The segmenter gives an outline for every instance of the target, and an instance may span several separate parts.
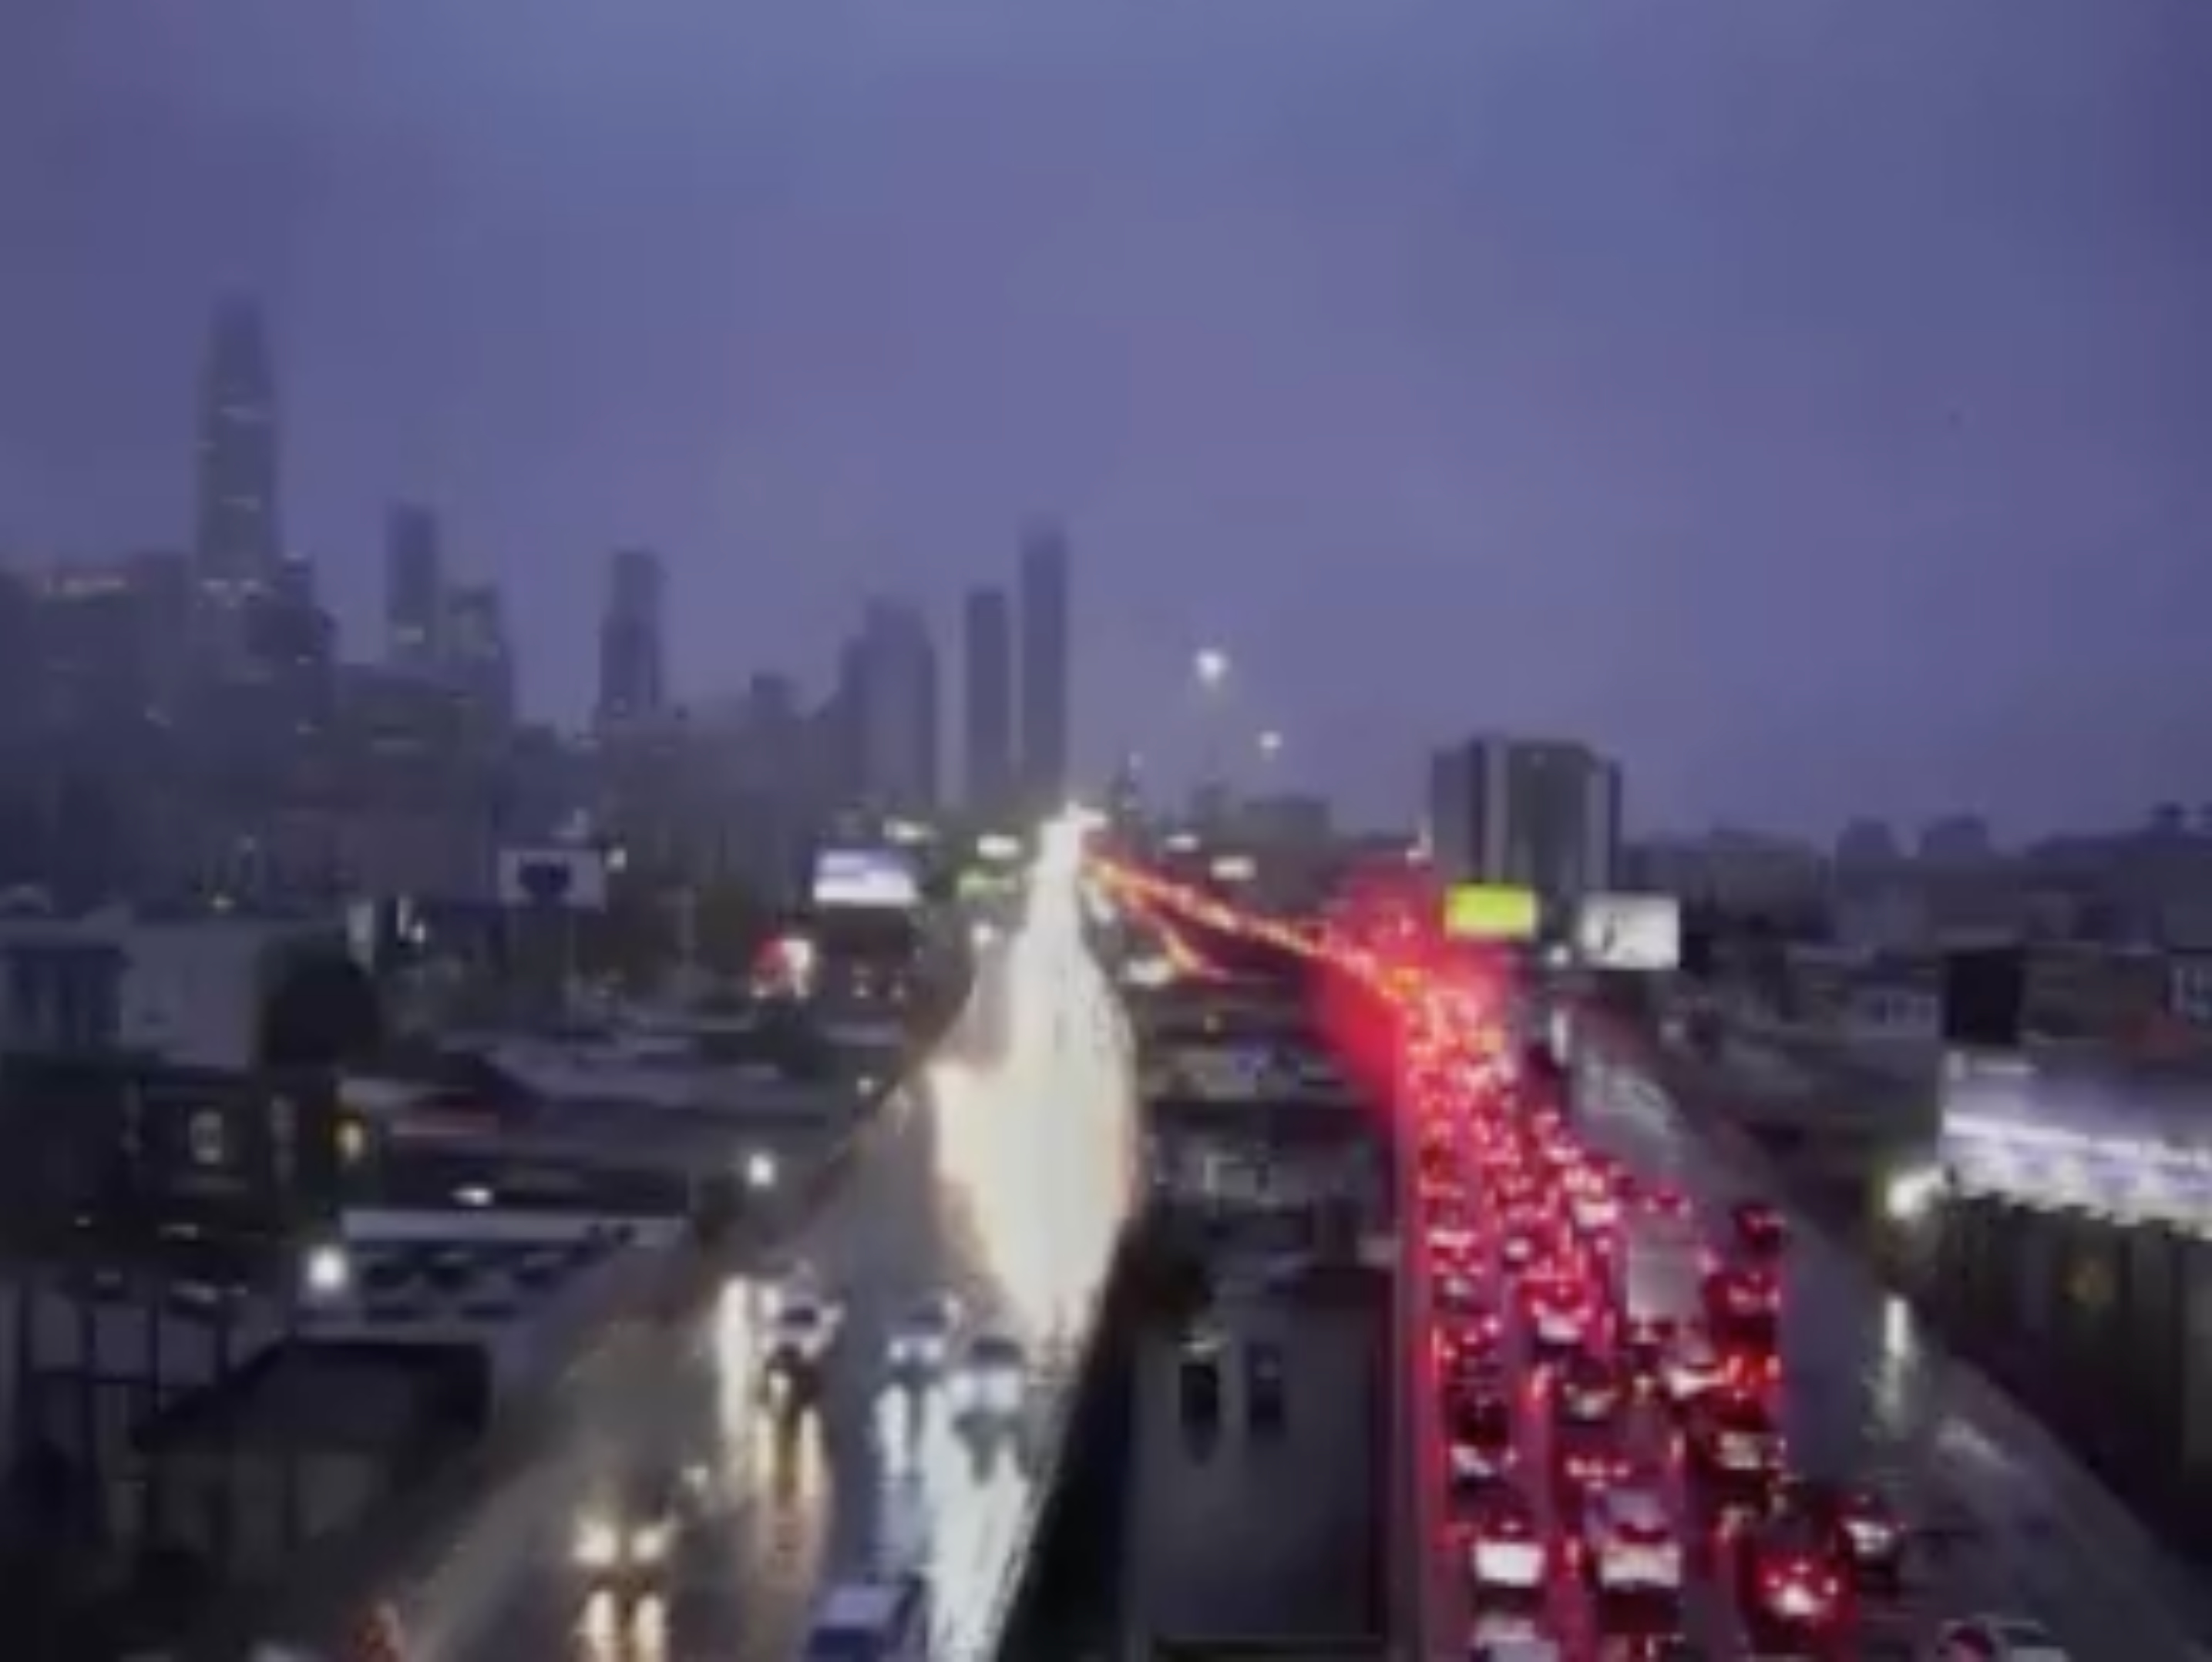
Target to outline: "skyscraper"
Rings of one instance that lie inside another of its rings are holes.
[[[1021,781],[1030,810],[1041,813],[1059,806],[1067,796],[1070,713],[1070,634],[1069,555],[1066,540],[1057,527],[1045,526],[1032,531],[1024,541],[1018,572]]]
[[[1489,735],[1476,737],[1435,753],[1431,766],[1428,833],[1435,868],[1445,880],[1525,886],[1548,900],[1566,901],[1609,890],[1614,884],[1621,839],[1622,781],[1620,766],[1583,743]]]
[[[446,645],[447,598],[441,548],[435,515],[420,506],[399,505],[392,509],[387,522],[386,575],[387,658],[394,666],[429,671],[443,665]]]
[[[503,731],[513,723],[514,711],[514,669],[500,590],[492,583],[459,585],[442,596],[439,670],[468,701],[471,713],[492,731]]]
[[[1007,593],[999,587],[980,587],[969,591],[965,603],[963,646],[964,677],[965,804],[970,813],[985,818],[1002,815],[1011,807],[1014,779],[1014,707],[1015,677],[1012,607]]]
[[[846,662],[845,678],[857,707],[855,728],[861,793],[870,806],[886,813],[926,816],[934,812],[939,801],[939,671],[936,647],[920,610],[903,601],[876,600],[866,607],[860,635]]]
[[[273,375],[261,312],[252,301],[233,296],[218,305],[212,322],[199,389],[195,570],[201,589],[215,599],[233,600],[268,590],[276,581],[283,559],[278,518],[277,440]]]
[[[601,625],[598,718],[601,726],[617,726],[662,714],[665,708],[664,634],[665,573],[659,556],[647,549],[624,549],[613,555],[606,605]]]

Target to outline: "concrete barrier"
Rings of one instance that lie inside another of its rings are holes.
[[[1089,1340],[1063,1394],[1059,1423],[1046,1440],[1052,1456],[1036,1475],[1029,1517],[1018,1534],[996,1600],[999,1614],[984,1629],[998,1635],[994,1654],[1006,1662],[1026,1662],[1030,1658],[1075,1654],[1074,1635],[1053,1631],[1063,1592],[1074,1580],[1103,1582],[1099,1566],[1113,1560],[1119,1541],[1102,1550],[1081,1540],[1073,1521],[1119,1513],[1115,1503],[1133,1437],[1135,1399],[1133,1349],[1146,1278],[1136,1271],[1141,1222],[1133,1218],[1118,1238],[1095,1302]]]

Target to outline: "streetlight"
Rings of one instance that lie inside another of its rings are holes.
[[[1209,691],[1218,688],[1227,677],[1231,666],[1228,654],[1218,648],[1201,648],[1194,657],[1194,670],[1200,685]]]
[[[1265,759],[1271,761],[1279,755],[1284,747],[1285,741],[1282,733],[1277,730],[1270,729],[1261,731],[1258,737],[1258,747],[1261,755]]]

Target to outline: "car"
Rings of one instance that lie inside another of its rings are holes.
[[[1223,1396],[1222,1359],[1223,1343],[1220,1334],[1210,1328],[1200,1327],[1185,1334],[1177,1359],[1177,1389],[1180,1416],[1185,1426],[1195,1430],[1210,1431],[1218,1427],[1222,1413]]]
[[[1656,1374],[1660,1390],[1670,1404],[1679,1409],[1686,1409],[1729,1383],[1729,1364],[1708,1334],[1693,1328],[1678,1333],[1662,1352]]]
[[[1940,1629],[1927,1653],[1930,1662],[2069,1662],[2069,1653],[2039,1623],[2027,1617],[2002,1615],[1983,1615],[1947,1623]]]
[[[1453,1386],[1446,1391],[1442,1406],[1442,1433],[1449,1468],[1455,1475],[1494,1476],[1512,1464],[1515,1445],[1515,1417],[1510,1392],[1502,1386]]]
[[[1549,1553],[1540,1520],[1528,1497],[1507,1483],[1492,1483],[1471,1507],[1466,1519],[1468,1575],[1477,1592],[1530,1593],[1542,1589],[1547,1579]]]
[[[1583,1503],[1582,1534],[1589,1576],[1600,1595],[1676,1594],[1684,1580],[1684,1549],[1658,1489],[1639,1483],[1609,1483],[1589,1489]]]
[[[799,1654],[801,1662],[927,1662],[931,1648],[931,1596],[928,1580],[918,1573],[896,1576],[835,1584],[823,1597],[813,1614]]]
[[[1619,1369],[1603,1356],[1589,1350],[1571,1352],[1559,1365],[1554,1378],[1553,1410],[1555,1419],[1563,1422],[1601,1426],[1612,1424],[1625,1402],[1626,1393]]]
[[[1438,1357],[1449,1373],[1467,1365],[1486,1368],[1495,1366],[1504,1339],[1504,1324],[1494,1310],[1485,1310],[1473,1315],[1450,1315],[1439,1328],[1437,1342]]]
[[[1444,1256],[1457,1257],[1472,1251],[1477,1236],[1471,1214],[1456,1202],[1440,1202],[1431,1206],[1427,1227],[1427,1238],[1432,1248]]]
[[[1757,1635],[1774,1641],[1815,1641],[1831,1637],[1844,1621],[1849,1589],[1846,1564],[1838,1556],[1835,1543],[1808,1513],[1787,1507],[1775,1515],[1745,1530],[1736,1538],[1739,1562],[1736,1586],[1745,1619]]]
[[[1714,1478],[1741,1483],[1769,1483],[1780,1475],[1785,1453],[1783,1437],[1770,1410],[1756,1397],[1733,1392],[1714,1392],[1698,1402],[1687,1423],[1687,1443],[1700,1468]]]
[[[1901,1577],[1908,1532],[1885,1496],[1866,1487],[1808,1477],[1790,1483],[1784,1502],[1809,1519],[1860,1586],[1893,1586]]]
[[[1272,1338],[1249,1339],[1243,1347],[1245,1404],[1248,1419],[1256,1427],[1271,1429],[1280,1427],[1285,1420],[1287,1407],[1287,1364],[1283,1345]]]
[[[1480,1288],[1473,1277],[1456,1268],[1448,1268],[1437,1276],[1435,1285],[1435,1301],[1437,1309],[1447,1319],[1456,1321],[1480,1315],[1483,1303]]]
[[[1600,1236],[1612,1230],[1620,1222],[1620,1204],[1603,1183],[1586,1179],[1576,1186],[1570,1199],[1570,1216],[1577,1231],[1586,1237]]]
[[[1583,1346],[1592,1337],[1593,1318],[1589,1303],[1579,1284],[1570,1276],[1555,1272],[1542,1277],[1527,1276],[1522,1280],[1523,1299],[1534,1341],[1540,1350],[1555,1353]]]
[[[1586,1491],[1625,1478],[1631,1465],[1622,1449],[1618,1430],[1612,1423],[1588,1424],[1568,1421],[1555,1421],[1551,1439],[1551,1460],[1553,1492],[1563,1505],[1575,1503]]]
[[[897,1319],[890,1330],[886,1346],[886,1363],[895,1374],[912,1377],[933,1375],[947,1364],[962,1320],[959,1301],[945,1295],[921,1301]]]
[[[1782,1252],[1787,1246],[1790,1233],[1786,1219],[1780,1209],[1770,1203],[1754,1198],[1739,1201],[1731,1210],[1731,1222],[1737,1243],[1747,1253],[1761,1257],[1771,1257]]]
[[[1513,1224],[1507,1231],[1500,1245],[1501,1261],[1508,1271],[1519,1271],[1532,1265],[1540,1254],[1542,1245],[1541,1231],[1534,1225],[1522,1222]]]
[[[1026,1398],[1028,1361],[1024,1348],[1018,1338],[1003,1331],[986,1331],[971,1337],[955,1363],[951,1379],[951,1403],[955,1414],[971,1420],[1009,1417],[1019,1413]]]
[[[816,1382],[837,1341],[843,1319],[840,1303],[812,1292],[788,1291],[778,1300],[769,1328],[766,1346],[766,1366],[771,1384],[808,1385]]]
[[[1560,1662],[1565,1654],[1557,1641],[1536,1630],[1532,1622],[1524,1631],[1482,1631],[1480,1627],[1472,1641],[1471,1662]]]
[[[1781,1312],[1781,1289],[1772,1271],[1759,1265],[1728,1265],[1718,1268],[1707,1279],[1704,1292],[1707,1317],[1712,1331],[1730,1347],[1759,1350],[1771,1348],[1778,1339]]]
[[[649,1473],[592,1506],[577,1521],[571,1538],[570,1561],[594,1586],[618,1592],[649,1591],[659,1585],[677,1549],[686,1509],[688,1488],[678,1477]]]

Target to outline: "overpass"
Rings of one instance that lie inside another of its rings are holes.
[[[270,1631],[335,1647],[372,1608],[396,1615],[411,1657],[600,1654],[691,1656],[782,1662],[799,1648],[813,1604],[832,1583],[879,1572],[923,1570],[935,1586],[939,1658],[994,1655],[1062,1454],[1069,1404],[1094,1336],[1097,1304],[1133,1200],[1134,1149],[1127,1040],[1107,987],[1082,944],[1073,841],[1049,849],[1021,927],[987,953],[973,1004],[998,1016],[987,1043],[957,1021],[933,1058],[859,1135],[840,1172],[781,1240],[714,1265],[693,1298],[649,1304],[616,1325],[521,1445],[489,1458],[449,1516],[271,1621]],[[882,1363],[889,1329],[911,1305],[942,1292],[1024,1341],[1031,1369],[1026,1413],[1016,1435],[976,1437],[953,1427],[940,1394],[892,1389]],[[617,1497],[678,1468],[697,1490],[680,1543],[651,1599],[618,1610],[572,1559],[578,1530]],[[776,1266],[805,1261],[847,1301],[847,1320],[817,1401],[773,1410],[762,1395],[763,1286]]]

